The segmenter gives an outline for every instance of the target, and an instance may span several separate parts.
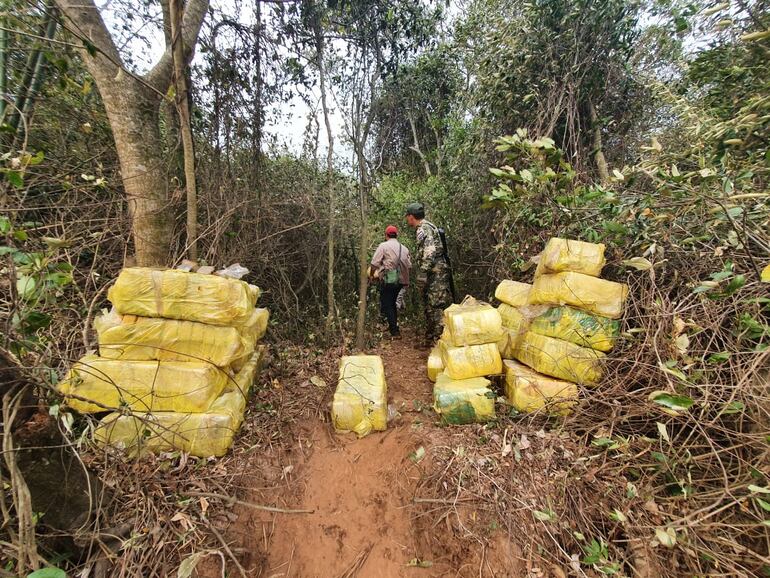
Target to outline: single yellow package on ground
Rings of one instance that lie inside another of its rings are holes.
[[[624,302],[627,296],[628,288],[625,284],[617,283],[578,273],[568,272],[555,274],[543,275],[535,279],[529,300],[534,304],[561,305],[571,305],[602,316],[616,319],[622,316]]]
[[[528,297],[532,286],[530,284],[509,280],[503,280],[497,287],[495,293],[495,298],[504,303],[514,307],[520,307],[525,306],[528,302]]]
[[[431,351],[427,361],[427,373],[429,378],[432,382],[436,382],[437,375],[443,371],[444,367],[439,346],[435,346]]]
[[[506,397],[511,405],[519,411],[527,413],[543,410],[548,414],[557,415],[568,415],[578,400],[578,388],[574,383],[555,379],[538,373],[526,366],[513,360],[505,360],[505,387]]]
[[[553,307],[533,320],[530,326],[530,331],[538,334],[565,340],[579,345],[605,352],[611,351],[619,333],[620,325],[619,321],[595,315],[567,306]]]
[[[227,385],[229,378],[225,371],[209,363],[201,362],[118,361],[92,356],[86,356],[73,365],[64,381],[58,386],[62,394],[72,394],[100,404],[108,408],[74,398],[68,398],[65,403],[71,408],[82,413],[94,413],[125,406],[137,411],[166,411],[205,412]]]
[[[530,331],[525,334],[514,351],[514,358],[540,373],[576,383],[587,384],[596,384],[602,379],[602,366],[601,362],[605,354],[589,348],[581,347],[573,343],[537,334]]]
[[[334,426],[337,431],[346,432],[353,431],[361,438],[373,430],[382,431],[387,428],[387,389],[383,364],[380,356],[370,355],[342,356],[338,385],[334,395],[331,414]]]
[[[110,414],[101,420],[100,426],[95,430],[95,438],[98,442],[139,452],[146,450],[157,452],[179,450],[201,457],[224,455],[232,443],[234,435],[242,422],[247,398],[252,385],[265,357],[265,348],[261,345],[222,393],[205,413],[166,412],[140,413],[134,415]]]
[[[476,377],[499,374],[502,372],[502,361],[497,342],[470,346],[454,347],[442,341],[439,341],[443,363],[445,368],[444,370],[451,379],[461,380]]]
[[[237,360],[247,360],[252,354],[257,341],[264,333],[266,326],[266,309],[254,309],[251,320],[241,327],[209,325],[197,322],[123,315],[113,310],[94,319],[94,326],[98,334],[100,356],[108,359],[125,360],[203,361],[225,368]]]
[[[490,305],[467,297],[461,305],[454,304],[444,310],[444,324],[449,343],[454,346],[475,345],[498,342],[502,334],[502,321],[499,312]]]
[[[260,290],[256,287],[239,280],[169,269],[136,268],[123,269],[108,293],[108,297],[119,313],[148,317],[158,317],[200,322],[215,325],[244,325],[251,319]]]
[[[540,256],[535,275],[536,278],[543,274],[558,273],[568,271],[580,273],[596,277],[600,275],[601,271],[605,264],[605,245],[565,239],[554,237],[549,240]]]
[[[495,411],[494,406],[496,395],[490,388],[491,382],[483,377],[459,380],[453,380],[443,371],[438,376],[434,388],[434,409],[441,417],[444,422],[451,424],[465,424],[489,421],[495,417]]]

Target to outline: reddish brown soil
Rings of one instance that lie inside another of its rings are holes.
[[[259,503],[276,503],[288,509],[312,510],[312,514],[273,513],[243,509],[229,535],[238,535],[243,547],[238,549],[249,575],[277,578],[326,578],[347,577],[376,578],[458,576],[516,576],[526,574],[520,563],[518,550],[500,532],[484,545],[453,532],[448,517],[437,527],[424,514],[427,506],[413,502],[420,481],[431,473],[431,446],[441,443],[444,430],[435,424],[436,416],[431,410],[432,386],[425,373],[427,351],[415,349],[415,339],[407,337],[396,341],[385,341],[371,353],[382,355],[386,371],[389,402],[402,414],[391,422],[387,431],[373,433],[359,440],[353,435],[338,435],[321,419],[302,425],[295,433],[297,450],[292,452],[290,462],[272,476],[279,478],[280,491],[246,490],[244,498]],[[416,462],[410,455],[422,446],[426,457]]]

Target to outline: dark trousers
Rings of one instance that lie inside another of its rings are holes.
[[[392,285],[380,284],[380,315],[387,320],[391,335],[395,335],[399,333],[397,318],[397,308],[396,304],[398,295],[403,285],[399,284]]]

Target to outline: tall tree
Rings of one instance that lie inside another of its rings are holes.
[[[149,72],[140,76],[130,71],[124,63],[99,11],[92,0],[56,0],[57,4],[70,22],[74,33],[82,37],[86,43],[84,60],[101,94],[113,133],[131,218],[136,260],[139,265],[163,265],[169,262],[173,223],[169,211],[168,182],[164,171],[159,117],[160,107],[171,84],[173,71],[173,43],[166,42],[165,52]],[[180,31],[184,64],[189,64],[209,4],[209,0],[188,0],[185,6]],[[164,19],[170,17],[170,10],[163,9]]]

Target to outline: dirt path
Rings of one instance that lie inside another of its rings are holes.
[[[312,514],[270,516],[248,511],[245,524],[251,534],[249,542],[268,554],[261,575],[271,578],[325,578],[344,577],[381,578],[479,575],[480,562],[471,562],[475,569],[470,574],[456,567],[458,546],[448,544],[455,539],[443,524],[437,530],[415,520],[418,513],[413,502],[418,485],[430,468],[430,459],[416,460],[414,452],[429,454],[433,444],[440,443],[442,431],[435,423],[436,415],[431,411],[432,385],[425,373],[427,351],[416,349],[414,340],[407,334],[403,340],[385,341],[372,353],[381,355],[385,364],[389,402],[402,414],[392,422],[386,432],[372,434],[360,440],[353,435],[336,435],[326,422],[307,423],[297,435],[297,448],[291,464],[283,468],[282,477],[285,488],[279,501],[297,509],[312,510]],[[503,557],[499,571],[491,571],[483,576],[514,576],[512,564]],[[472,553],[475,543],[460,546],[469,559],[480,558],[483,566],[485,552]],[[256,492],[254,501],[265,497]]]

